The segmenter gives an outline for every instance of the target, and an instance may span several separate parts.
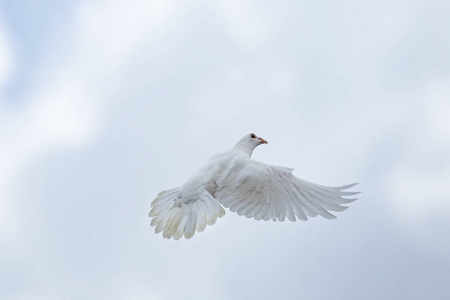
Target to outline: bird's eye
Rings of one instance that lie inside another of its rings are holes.
[[[256,138],[256,135],[252,133],[251,136],[251,138]]]

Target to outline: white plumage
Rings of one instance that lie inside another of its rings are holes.
[[[343,211],[348,207],[339,205],[357,200],[343,197],[358,194],[358,192],[349,192],[343,191],[357,184],[353,184],[339,187],[326,187],[303,180],[292,174],[293,169],[284,167],[270,165],[251,159],[252,152],[259,145],[268,142],[252,133],[244,136],[232,149],[213,155],[205,165],[201,168],[180,187],[174,189],[161,192],[151,204],[152,208],[148,216],[152,218],[150,226],[155,226],[155,233],[163,232],[163,238],[173,238],[177,240],[183,236],[188,239],[194,235],[195,231],[200,232],[204,230],[207,225],[213,225],[217,219],[225,215],[223,206],[240,215],[259,220],[275,220],[283,221],[287,218],[293,222],[297,219],[306,221],[310,217],[320,216],[330,219],[336,218],[328,211]]]

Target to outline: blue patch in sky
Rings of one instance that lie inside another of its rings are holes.
[[[21,100],[29,87],[35,75],[39,69],[40,63],[49,53],[47,50],[52,43],[54,37],[64,23],[72,7],[75,2],[71,0],[64,1],[58,0],[46,0],[42,1],[26,0],[22,1],[10,0],[5,0],[0,2],[0,9],[3,13],[5,30],[7,30],[12,45],[15,58],[15,64],[12,76],[4,88],[2,98],[4,102],[16,102]]]

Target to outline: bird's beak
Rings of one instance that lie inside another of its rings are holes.
[[[261,144],[268,144],[268,142],[264,139],[259,137],[258,139],[261,141]]]

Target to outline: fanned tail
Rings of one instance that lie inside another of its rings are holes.
[[[148,215],[152,218],[150,225],[155,228],[155,233],[163,232],[163,237],[168,239],[173,238],[177,240],[184,236],[187,240],[194,235],[195,231],[200,232],[206,228],[206,225],[213,225],[217,219],[225,215],[225,211],[213,196],[206,191],[203,192],[197,200],[187,203],[182,202],[179,206],[175,204],[175,200],[181,187],[159,193],[157,197],[151,204],[152,208]]]

